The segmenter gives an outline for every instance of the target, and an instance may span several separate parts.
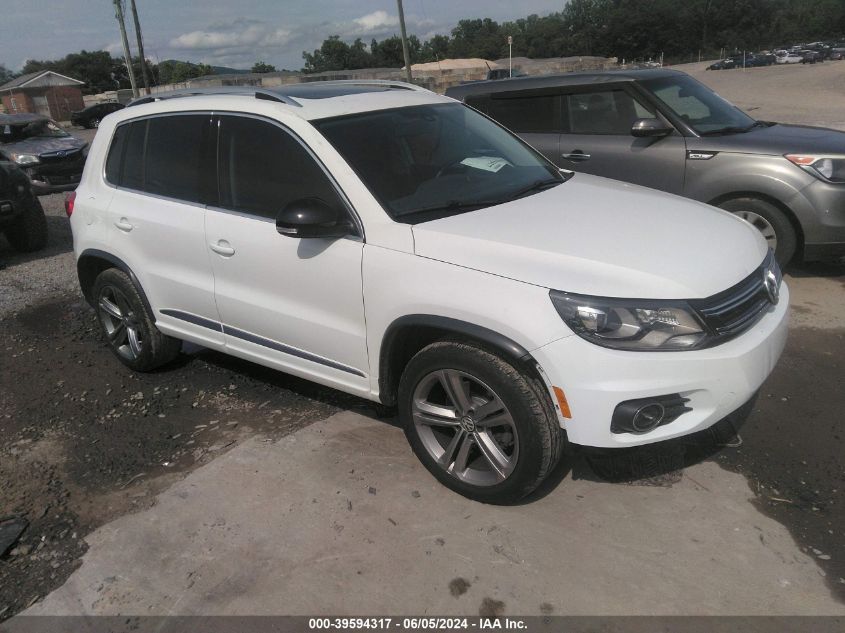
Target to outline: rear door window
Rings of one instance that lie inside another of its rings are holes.
[[[214,176],[209,149],[211,141],[210,115],[192,114],[155,117],[123,124],[115,130],[106,165],[106,178],[110,183],[123,187],[188,202],[205,203],[209,202],[214,189]]]
[[[513,131],[528,133],[560,132],[560,96],[552,94],[525,94],[513,95],[506,93],[495,95],[488,101],[486,113],[501,124]]]

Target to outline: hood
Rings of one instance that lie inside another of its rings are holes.
[[[0,147],[5,154],[17,153],[24,154],[32,154],[40,156],[46,153],[64,150],[76,150],[84,148],[88,143],[72,136],[67,137],[51,138],[44,138],[34,137],[11,143],[3,143]]]
[[[757,127],[748,132],[722,136],[691,138],[687,139],[688,149],[778,155],[790,153],[801,154],[845,154],[845,132],[825,128],[782,124],[774,124],[767,127]]]
[[[552,289],[605,297],[672,299],[706,298],[735,285],[760,266],[768,249],[758,230],[728,213],[702,203],[605,178],[576,174],[566,183],[537,194],[497,206],[412,226],[416,251],[418,255]]]

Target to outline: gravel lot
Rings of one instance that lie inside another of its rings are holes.
[[[259,435],[275,439],[345,409],[374,414],[367,402],[212,352],[192,348],[171,367],[144,376],[127,372],[110,354],[98,333],[92,311],[81,299],[76,280],[70,233],[59,194],[41,198],[48,217],[50,236],[47,250],[24,256],[13,254],[0,236],[0,430],[0,516],[23,516],[31,523],[14,550],[0,560],[0,621],[23,609],[66,581],[86,549],[84,535],[118,516],[153,505],[155,496],[186,474],[247,438]],[[845,264],[793,266],[787,280],[793,292],[793,325],[785,356],[764,387],[738,448],[698,444],[670,447],[664,452],[631,453],[610,462],[595,460],[583,466],[605,479],[660,485],[679,476],[685,464],[708,459],[745,475],[756,495],[759,509],[787,527],[803,551],[817,558],[832,592],[845,602],[845,505],[841,496],[845,486],[845,438],[840,421],[845,399],[842,388],[842,359],[845,355]],[[845,61],[808,67],[794,66],[704,73],[702,64],[683,67],[759,118],[844,126]],[[91,139],[94,132],[74,130],[74,134]]]

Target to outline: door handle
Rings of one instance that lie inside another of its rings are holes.
[[[582,150],[576,150],[572,153],[566,153],[562,154],[562,158],[575,162],[582,162],[590,159],[592,155],[584,153]]]
[[[115,226],[122,231],[126,232],[130,232],[134,227],[134,225],[128,221],[125,217],[123,217],[113,223]]]
[[[226,257],[232,257],[235,253],[235,249],[225,240],[219,240],[215,243],[211,243],[210,246],[211,250],[220,255]]]

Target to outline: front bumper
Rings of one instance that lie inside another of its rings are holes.
[[[560,419],[570,442],[586,446],[616,448],[648,444],[701,431],[726,417],[750,400],[772,371],[783,350],[787,336],[789,291],[783,282],[779,303],[771,307],[754,326],[736,338],[714,347],[700,350],[675,352],[639,352],[612,350],[591,343],[575,335],[560,339],[532,352],[550,383],[563,389],[573,417]],[[692,409],[671,422],[643,434],[611,433],[611,419],[616,406],[625,401],[664,395],[679,394],[690,401],[685,405]]]
[[[39,196],[53,193],[71,191],[77,188],[81,179],[81,174],[67,178],[63,178],[60,184],[52,182],[53,179],[48,178],[44,180],[38,180],[34,179],[30,181],[32,190],[34,194]]]
[[[810,261],[834,259],[845,256],[845,185],[827,183],[814,178],[814,182],[800,190],[792,199],[785,201],[788,207],[794,211],[799,217],[804,235],[804,260]]]

